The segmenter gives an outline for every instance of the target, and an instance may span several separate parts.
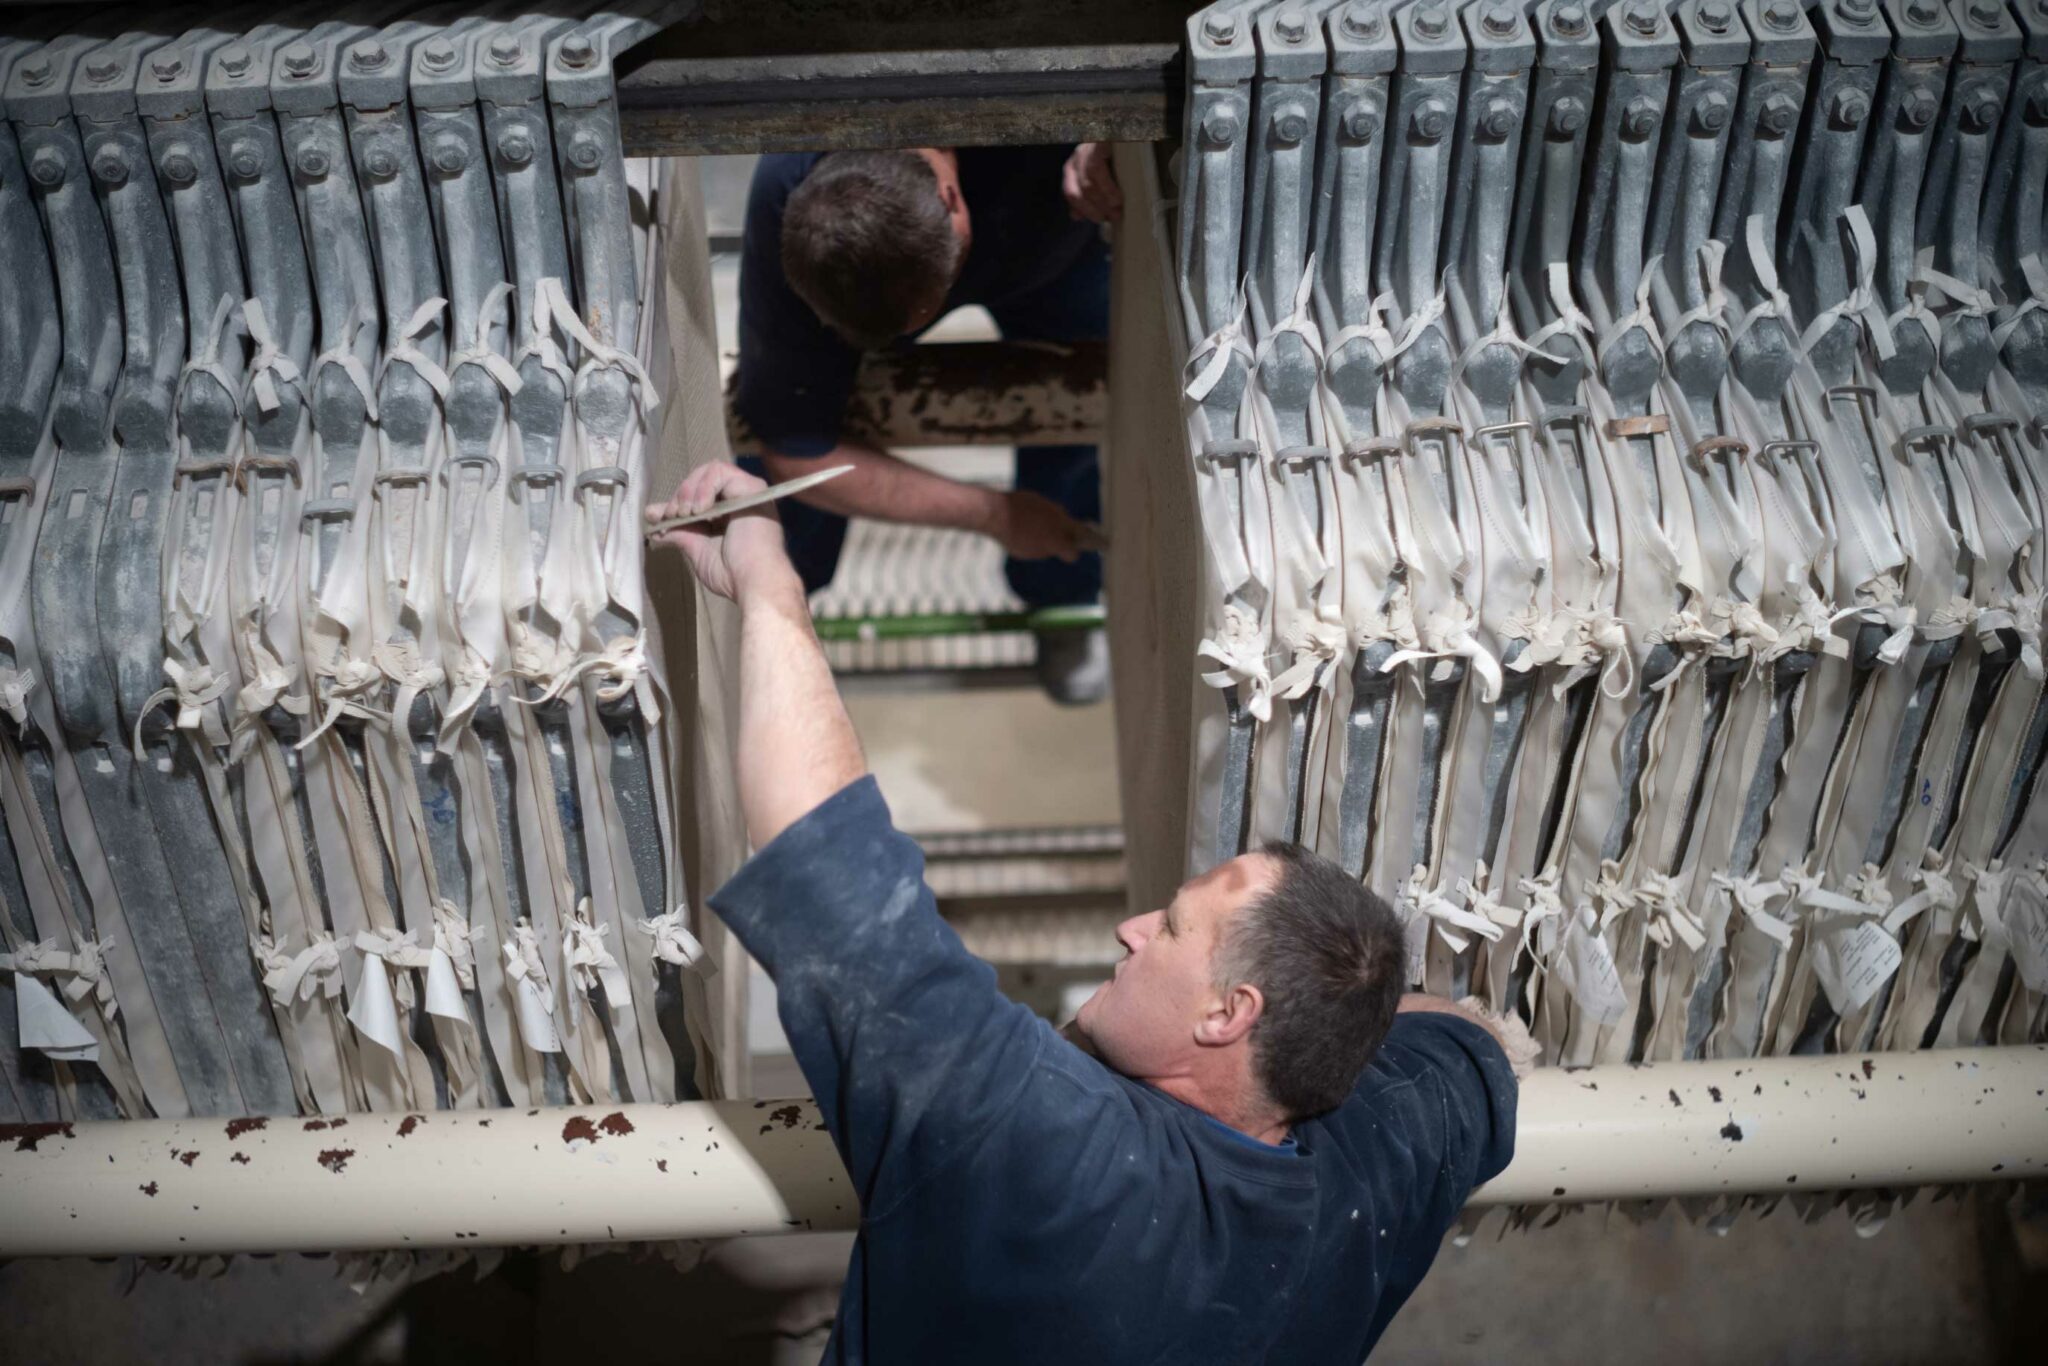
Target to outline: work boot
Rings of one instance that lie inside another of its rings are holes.
[[[1036,633],[1037,643],[1036,675],[1041,686],[1052,700],[1065,706],[1084,706],[1100,702],[1107,697],[1110,685],[1109,652],[1104,629],[1096,627],[1090,629],[1044,631]]]

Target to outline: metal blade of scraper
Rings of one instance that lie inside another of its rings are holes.
[[[855,466],[842,465],[796,478],[757,492],[719,501],[695,513],[656,520],[648,524],[646,539],[651,541],[668,532],[679,528],[711,522],[791,497],[822,485],[851,471]]]

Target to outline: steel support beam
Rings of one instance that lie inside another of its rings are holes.
[[[843,421],[846,432],[887,448],[978,445],[1045,445],[1099,443],[1108,416],[1107,347],[1103,342],[1055,343],[998,341],[926,344],[871,353],[864,359]],[[727,385],[728,437],[735,454],[757,454],[761,444],[732,405],[732,387]]]
[[[710,1102],[472,1113],[357,1114],[331,1119],[137,1121],[0,1127],[0,1257],[356,1250],[670,1240],[856,1227],[857,1202],[811,1101]],[[1472,1197],[1476,1206],[1903,1186],[2039,1177],[2048,1171],[2048,1046],[1542,1070],[1523,1083],[1516,1162]]]
[[[701,20],[677,25],[635,49],[620,62],[618,96],[627,155],[692,155],[790,150],[1162,140],[1178,125],[1181,24],[1188,6],[1161,0],[1134,0],[1114,6],[1067,0],[1031,5],[954,0],[902,0],[822,7],[795,0],[710,0]]]

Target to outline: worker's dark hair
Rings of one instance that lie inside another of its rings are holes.
[[[943,298],[956,273],[963,245],[952,229],[934,170],[914,151],[845,151],[825,155],[792,192],[785,206],[780,250],[784,274],[794,292],[829,326],[859,348],[883,347],[905,334],[920,310]]]
[[[1260,851],[1278,865],[1273,885],[1232,917],[1216,958],[1219,989],[1246,983],[1259,988],[1265,1007],[1250,1036],[1255,1075],[1270,1099],[1294,1121],[1332,1110],[1349,1095],[1390,1029],[1404,985],[1406,957],[1401,926],[1387,903],[1331,862],[1296,844],[1272,841]]]

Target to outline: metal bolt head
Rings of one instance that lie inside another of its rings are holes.
[[[580,33],[571,35],[564,39],[560,49],[564,64],[573,68],[587,67],[595,58],[595,48],[589,37]]]
[[[1934,0],[1909,0],[1904,9],[1905,17],[1914,24],[1924,27],[1934,25],[1940,16],[1940,10]]]
[[[328,154],[318,146],[309,146],[302,149],[294,160],[295,169],[304,179],[317,181],[324,179],[331,169]]]
[[[502,133],[497,142],[497,148],[500,159],[508,166],[518,167],[527,165],[532,159],[534,152],[532,141],[524,129],[512,128]]]
[[[1382,113],[1378,105],[1370,101],[1359,101],[1344,117],[1343,126],[1345,134],[1354,141],[1364,143],[1374,140],[1380,132],[1383,122]]]
[[[1288,104],[1276,109],[1271,124],[1271,132],[1276,143],[1283,146],[1296,146],[1307,136],[1309,126],[1307,113],[1300,105]]]
[[[1481,113],[1478,126],[1483,135],[1496,141],[1505,139],[1514,130],[1517,120],[1517,112],[1509,100],[1498,98],[1488,101]]]
[[[39,86],[45,84],[52,78],[54,71],[51,61],[46,57],[39,54],[25,59],[21,64],[19,69],[22,80],[29,86]]]
[[[1240,115],[1234,106],[1220,103],[1204,116],[1201,126],[1202,137],[1210,147],[1225,147],[1235,142],[1242,130]]]
[[[397,156],[389,146],[378,144],[367,149],[363,155],[364,171],[375,179],[387,180],[398,174],[399,162]]]
[[[1830,113],[1836,126],[1847,129],[1859,128],[1868,116],[1870,107],[1868,97],[1859,90],[1851,88],[1838,91],[1832,103]]]
[[[1932,124],[1938,112],[1939,102],[1931,91],[1923,87],[1909,90],[1902,99],[1899,112],[1902,124],[1909,130],[1923,130]]]
[[[1560,37],[1575,38],[1584,36],[1588,30],[1588,12],[1579,4],[1562,5],[1552,12],[1550,26],[1553,33]]]
[[[197,165],[188,147],[182,143],[175,143],[166,147],[159,161],[159,172],[164,179],[175,185],[189,185],[197,179]]]
[[[167,82],[177,79],[185,70],[185,63],[181,56],[170,52],[153,57],[150,68],[152,74],[157,80]]]
[[[1299,9],[1282,10],[1275,18],[1274,25],[1275,34],[1283,41],[1291,44],[1301,42],[1306,38],[1308,29],[1306,18]]]
[[[1841,18],[1853,24],[1862,24],[1868,22],[1875,17],[1877,10],[1876,0],[1835,0],[1835,12]]]
[[[97,83],[104,83],[114,80],[121,72],[121,63],[113,56],[95,56],[85,63],[85,74],[88,79]]]
[[[1775,93],[1766,98],[1759,113],[1759,126],[1762,133],[1773,138],[1782,137],[1790,133],[1796,124],[1800,110],[1799,102],[1786,93]]]
[[[469,158],[468,150],[457,136],[445,134],[434,140],[429,149],[429,160],[435,169],[445,175],[456,175],[468,164]]]
[[[1995,128],[2002,112],[2002,99],[1995,87],[1980,85],[1965,95],[1962,107],[1963,122],[1966,129],[1975,132],[1984,132]]]
[[[1512,6],[1504,3],[1495,3],[1481,13],[1481,29],[1490,36],[1503,39],[1512,37],[1518,31],[1519,11]]]
[[[245,142],[237,145],[231,150],[227,159],[228,168],[233,175],[245,181],[258,179],[263,165],[262,159],[256,148]]]
[[[252,62],[252,54],[246,46],[236,43],[222,49],[217,60],[223,72],[230,76],[238,77],[244,74],[250,69]]]
[[[313,48],[304,42],[296,42],[287,46],[281,54],[281,65],[288,74],[295,77],[310,76],[318,67],[318,57]]]
[[[1364,0],[1354,0],[1342,11],[1341,26],[1344,32],[1356,38],[1369,39],[1377,36],[1382,31],[1383,21],[1381,12],[1377,6]]]
[[[1210,14],[1204,19],[1203,34],[1211,43],[1221,46],[1231,44],[1237,36],[1237,27],[1234,15],[1228,12],[1218,11]],[[565,43],[564,55],[566,60],[567,55]]]
[[[1623,133],[1633,139],[1644,139],[1658,126],[1659,110],[1655,102],[1645,97],[1639,97],[1628,102],[1622,111],[1621,124]]]
[[[1414,12],[1413,27],[1417,35],[1426,39],[1438,39],[1448,31],[1449,19],[1447,11],[1439,4],[1429,3],[1417,7]]]
[[[1710,32],[1718,34],[1726,32],[1734,20],[1734,12],[1732,6],[1725,0],[1703,0],[1696,12],[1696,17],[1701,25]]]
[[[385,66],[390,60],[390,53],[381,43],[374,40],[366,39],[352,46],[349,51],[348,59],[351,69],[361,72],[373,72]]]
[[[588,132],[579,132],[570,141],[567,152],[569,162],[575,169],[585,172],[595,171],[603,162],[603,148],[596,136]]]
[[[1440,140],[1448,130],[1450,122],[1450,113],[1444,102],[1433,97],[1424,100],[1415,108],[1411,121],[1411,130],[1417,139],[1426,143]]]
[[[1650,0],[1635,0],[1624,12],[1623,19],[1627,27],[1641,36],[1653,36],[1660,31],[1663,20],[1662,11]]]
[[[1994,31],[1999,28],[2004,15],[2004,7],[1995,0],[1976,0],[1968,7],[1968,16],[1972,22],[1981,28]]]
[[[1779,32],[1789,32],[1797,28],[1801,17],[1801,9],[1795,0],[1771,0],[1762,13],[1766,26]]]
[[[1693,117],[1695,125],[1702,133],[1717,134],[1727,127],[1730,121],[1731,107],[1727,97],[1719,91],[1709,91],[1695,105]]]
[[[458,54],[454,46],[444,39],[435,39],[423,45],[420,51],[421,63],[431,70],[444,71],[454,66],[458,58]]]
[[[518,61],[521,51],[519,42],[513,36],[502,34],[493,38],[487,48],[488,56],[493,63],[500,66],[510,66]]]
[[[1549,117],[1549,126],[1552,133],[1561,137],[1571,137],[1577,135],[1585,126],[1588,114],[1585,102],[1575,96],[1569,96],[1554,102]]]
[[[94,159],[92,166],[93,174],[101,183],[110,187],[119,186],[127,181],[129,174],[128,158],[118,148],[109,146],[101,149]]]
[[[46,188],[53,188],[63,183],[68,171],[67,159],[57,148],[44,147],[37,150],[32,157],[28,168],[31,179],[36,183]]]

